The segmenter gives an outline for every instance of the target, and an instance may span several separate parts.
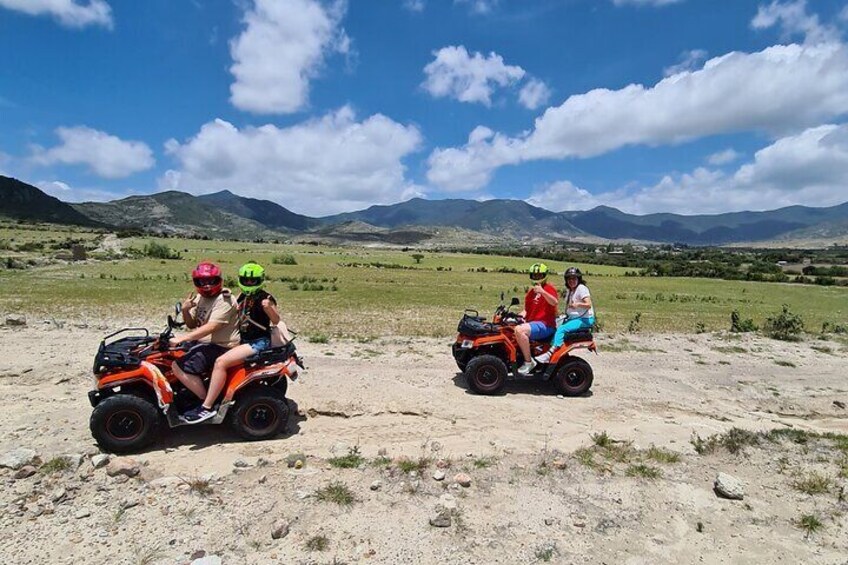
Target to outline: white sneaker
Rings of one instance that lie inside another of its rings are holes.
[[[530,362],[525,362],[522,366],[518,368],[517,372],[522,375],[528,375],[533,369],[536,365],[535,361],[531,360]]]
[[[553,354],[553,350],[552,349],[534,358],[535,361],[540,364],[545,364],[549,363]]]

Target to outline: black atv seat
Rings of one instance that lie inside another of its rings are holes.
[[[591,329],[587,328],[577,330],[565,333],[565,342],[591,341],[593,338],[593,333]]]
[[[496,325],[484,321],[484,318],[479,316],[470,316],[466,314],[462,318],[457,329],[460,334],[468,336],[478,336],[493,335],[498,333],[498,329]]]
[[[291,342],[282,346],[268,349],[255,354],[245,359],[244,364],[245,368],[251,369],[259,367],[263,367],[278,363],[287,361],[295,352],[295,345]]]

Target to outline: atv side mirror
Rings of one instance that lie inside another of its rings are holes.
[[[516,297],[512,297],[510,305],[513,306],[519,305],[520,303],[519,299]]]
[[[178,316],[181,314],[181,304],[180,302],[176,302],[175,305],[175,315]]]
[[[500,301],[503,302],[504,300],[504,292],[501,292],[500,295]]]

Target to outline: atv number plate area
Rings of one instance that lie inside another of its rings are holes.
[[[463,340],[461,346],[462,349],[469,349],[473,348],[473,341],[471,340]]]

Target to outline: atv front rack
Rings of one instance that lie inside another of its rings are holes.
[[[100,375],[115,369],[124,368],[134,368],[140,366],[141,359],[132,353],[141,346],[151,343],[157,338],[151,337],[148,330],[143,328],[124,328],[105,337],[100,344],[93,365],[93,371],[95,375]],[[144,332],[144,335],[134,335],[121,338],[108,343],[109,339],[127,332]]]

